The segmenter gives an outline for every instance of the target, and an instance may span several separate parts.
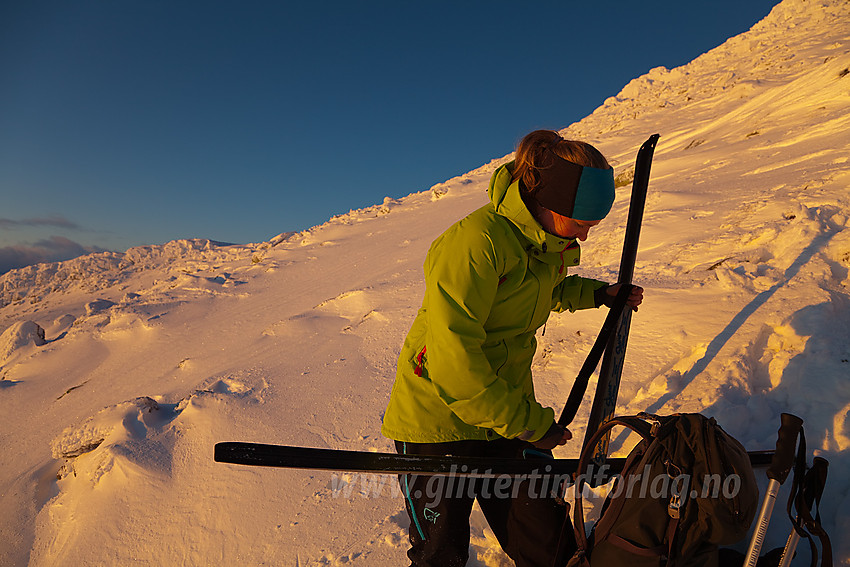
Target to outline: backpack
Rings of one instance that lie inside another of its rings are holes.
[[[632,567],[698,567],[718,565],[718,545],[738,542],[745,537],[757,511],[759,494],[750,459],[744,447],[721,428],[714,419],[697,414],[676,414],[663,417],[643,413],[636,416],[616,417],[603,424],[582,450],[578,472],[589,471],[590,456],[598,440],[615,426],[624,426],[641,435],[641,440],[628,456],[621,474],[616,479],[589,538],[585,534],[582,493],[588,475],[580,475],[576,481],[573,521],[577,550],[567,567],[627,566]]]

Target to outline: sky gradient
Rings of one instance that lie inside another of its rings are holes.
[[[417,192],[510,152],[524,133],[537,128],[563,128],[587,115],[630,81],[656,66],[679,67],[764,18],[776,1],[659,2],[502,2],[357,2],[89,1],[17,1],[0,5],[0,273],[23,262],[63,259],[89,250],[124,250],[133,245],[162,243],[176,238],[204,238],[235,243],[262,242],[280,233],[321,224],[333,215]]]

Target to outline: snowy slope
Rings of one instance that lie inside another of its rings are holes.
[[[428,190],[334,218],[320,227],[247,246],[188,240],[24,268],[0,276],[0,398],[7,409],[0,416],[0,510],[0,565],[398,565],[404,563],[406,520],[394,478],[252,468],[213,463],[214,442],[236,440],[367,450],[392,450],[379,431],[400,345],[422,297],[422,262],[429,243],[451,223],[485,203],[488,176],[507,156]],[[633,322],[618,413],[698,411],[711,415],[750,449],[773,448],[781,411],[803,417],[810,449],[832,463],[823,513],[840,564],[850,565],[850,272],[850,154],[850,2],[786,0],[750,30],[680,68],[650,70],[563,134],[595,143],[627,177],[638,145],[650,134],[660,132],[635,277],[648,293]],[[593,311],[551,317],[534,365],[539,398],[559,410],[605,313]],[[615,280],[628,199],[623,189],[609,218],[590,234],[579,273]],[[509,565],[477,512],[474,517],[472,565]],[[777,513],[766,546],[782,546],[790,528]],[[574,423],[578,440],[589,408],[583,407]],[[796,565],[808,560],[804,545]]]

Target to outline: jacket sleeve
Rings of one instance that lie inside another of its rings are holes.
[[[565,310],[572,312],[578,310],[598,307],[595,300],[594,293],[597,289],[604,287],[609,284],[602,281],[572,275],[567,277],[553,289],[553,296],[552,311],[561,312]]]
[[[428,375],[437,394],[458,418],[469,425],[491,429],[503,437],[512,438],[519,436],[535,442],[544,435],[554,420],[554,410],[544,407],[517,387],[513,386],[496,374],[482,348],[486,340],[485,323],[495,300],[500,274],[497,250],[487,234],[458,231],[432,248],[425,263],[428,328],[426,337]]]

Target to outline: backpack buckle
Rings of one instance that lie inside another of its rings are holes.
[[[680,495],[674,494],[671,498],[668,507],[668,515],[673,519],[680,519],[680,509],[682,505],[682,499]]]
[[[668,504],[668,514],[671,518],[676,520],[680,518],[680,510],[683,505],[683,501],[682,494],[678,493],[677,494],[674,489]],[[681,474],[681,468],[679,467],[669,459],[664,461],[665,471],[669,478],[674,482]],[[675,475],[671,473],[676,473]]]
[[[654,414],[650,414],[646,412],[640,412],[637,417],[642,419],[651,425],[650,434],[653,437],[657,437],[658,430],[660,429],[661,423],[660,418]]]

